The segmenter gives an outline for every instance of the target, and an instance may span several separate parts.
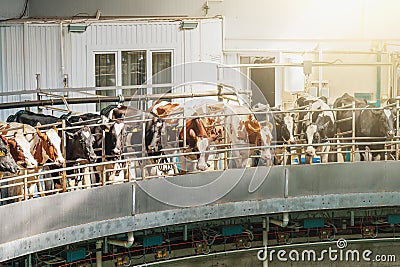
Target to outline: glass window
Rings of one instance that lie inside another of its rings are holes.
[[[107,87],[116,86],[116,53],[103,53],[101,54],[95,54],[95,87]],[[115,90],[96,90],[96,94],[99,95],[111,96],[115,96]],[[101,103],[96,105],[96,109],[99,111],[100,110],[108,105],[108,103],[105,103]]]
[[[96,54],[95,57],[95,65],[96,87],[100,87],[115,86],[116,84],[115,60],[115,54],[113,53],[111,54]]]
[[[122,77],[122,86],[133,85],[141,85],[146,83],[147,76],[146,73],[146,51],[124,51],[121,53]]]
[[[171,64],[172,64],[172,52],[152,52],[152,75],[153,77],[152,84],[167,84],[172,82]],[[153,87],[153,94],[162,94],[171,92],[171,87],[170,86],[166,87]]]
[[[122,51],[121,54],[122,86],[132,86],[132,88],[122,89],[123,96],[142,95],[146,93],[146,88],[135,88],[135,85],[139,85],[146,84],[147,78],[147,63],[146,50],[137,50],[135,51]],[[143,108],[145,104],[140,101],[133,101],[130,105],[136,105],[135,107],[139,108]]]

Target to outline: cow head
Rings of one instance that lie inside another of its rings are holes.
[[[284,117],[284,125],[286,126],[282,127],[285,129],[282,129],[284,134],[283,133],[284,140],[288,142],[289,143],[295,143],[294,137],[293,132],[294,134],[294,117],[288,114]]]
[[[272,159],[272,156],[270,147],[273,136],[272,133],[273,129],[273,125],[270,123],[267,124],[267,126],[263,126],[255,119],[253,115],[249,114],[246,120],[241,120],[238,127],[236,132],[237,134],[237,139],[243,141],[249,145],[262,146],[262,148],[258,149],[261,153],[261,158],[268,162]]]
[[[285,114],[280,113],[276,113],[275,115],[274,113],[274,119],[276,127],[276,136],[277,134],[278,141],[283,141],[290,144],[291,143],[295,143],[294,137],[293,132],[294,134],[294,117],[289,114],[283,115]]]
[[[88,160],[91,163],[95,162],[97,157],[93,147],[95,140],[94,136],[92,135],[91,130],[88,126],[85,126],[78,131],[74,133],[68,133],[67,131],[68,138],[70,138],[74,139],[76,144],[80,144],[78,148],[74,147],[66,148],[69,149],[77,149],[80,151],[73,151],[77,153],[81,152],[82,153],[84,158]]]
[[[390,109],[385,109],[384,108],[383,113],[380,117],[379,115],[379,121],[380,119],[379,125],[383,125],[383,134],[389,139],[393,139],[395,133],[394,132],[394,126],[395,120],[394,118],[396,117]]]
[[[15,133],[14,137],[12,138],[7,138],[8,145],[10,149],[12,156],[18,165],[22,166],[24,168],[36,168],[38,165],[37,161],[34,158],[30,151],[30,144],[22,133]]]
[[[160,154],[162,148],[161,139],[165,125],[161,118],[152,114],[148,114],[149,119],[146,123],[146,128],[145,139],[147,152],[151,155]]]
[[[261,158],[265,160],[265,161],[269,161],[273,158],[272,157],[270,149],[271,143],[273,137],[272,133],[273,127],[271,123],[268,123],[268,125],[261,128],[260,131],[261,142],[261,146],[266,146],[266,147],[261,149]]]
[[[0,135],[0,171],[3,172],[17,173],[18,169],[18,166],[12,156],[10,152],[9,148],[7,144],[7,139],[2,135]]]
[[[37,150],[36,154],[37,153],[40,153],[45,152],[45,153],[50,160],[54,162],[57,166],[61,166],[65,161],[61,151],[61,139],[59,135],[58,134],[58,128],[54,127],[45,132],[42,133],[38,128],[37,130],[37,134],[41,140],[41,146],[42,150]],[[43,162],[37,161],[40,163],[45,163]]]
[[[111,126],[105,128],[106,134],[106,154],[110,153],[112,155],[119,155],[123,152],[124,146],[126,142],[127,134],[125,124],[123,121],[118,120],[114,120],[114,121],[111,125]]]
[[[331,129],[333,126],[330,116],[319,116],[315,123],[312,123],[307,126],[306,133],[307,144],[306,153],[308,156],[312,156],[312,157],[316,155],[316,151],[315,147],[312,146],[312,144],[318,144],[328,142],[328,139],[331,134],[329,133],[334,129]],[[321,149],[317,146],[317,150]]]
[[[206,152],[209,147],[209,141],[206,129],[201,119],[199,118],[195,118],[186,120],[186,142],[189,150],[194,152],[198,152],[198,154],[191,156],[187,157],[198,160],[196,168],[203,171],[208,168],[207,161],[208,155]],[[180,132],[179,138],[180,140],[180,144],[183,144],[184,134],[184,129],[182,128]]]

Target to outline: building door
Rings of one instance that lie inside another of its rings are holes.
[[[275,68],[250,68],[250,78],[257,86],[260,90],[270,106],[273,107],[275,106],[275,98],[276,100],[275,93]],[[256,64],[275,63],[275,58],[273,57],[252,57],[251,60],[252,64]],[[252,100],[253,105],[261,101],[256,99],[257,98],[257,94],[253,94],[254,96]]]

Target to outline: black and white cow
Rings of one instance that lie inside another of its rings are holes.
[[[294,116],[289,113],[282,113],[279,108],[272,108],[271,111],[275,113],[273,113],[274,123],[275,125],[276,143],[278,147],[275,148],[274,164],[279,165],[283,163],[283,156],[279,156],[284,152],[282,147],[280,146],[285,145],[295,144],[294,133]],[[286,163],[286,164],[290,164],[291,160],[289,156]]]
[[[299,124],[302,129],[306,131],[304,132],[306,140],[307,146],[305,151],[306,157],[305,159],[306,163],[311,163],[313,158],[318,154],[320,155],[322,163],[328,163],[329,153],[331,149],[330,143],[328,139],[334,137],[336,132],[335,127],[335,117],[333,111],[331,111],[329,105],[325,103],[322,99],[314,99],[308,102],[309,106],[302,114],[302,120]],[[322,144],[327,143],[327,146]]]
[[[93,113],[87,113],[83,114],[65,117],[72,126],[83,126],[83,129],[88,128],[92,134],[93,142],[93,148],[95,155],[95,162],[100,162],[104,159],[109,161],[118,159],[122,154],[124,150],[126,139],[126,135],[125,124],[122,119],[110,119],[105,117],[105,116]],[[108,175],[108,180],[120,179],[124,180],[123,173],[120,173],[120,177],[116,178],[116,171],[112,171],[110,175]],[[100,176],[96,174],[96,179],[92,178],[92,182],[100,183]],[[111,169],[115,170],[116,166],[107,166],[107,169]],[[102,168],[98,167],[98,171],[102,171]],[[104,134],[104,144],[103,141],[103,132]],[[113,111],[114,107],[109,111]]]
[[[66,149],[66,160],[75,160],[81,157],[89,161],[90,162],[94,162],[96,156],[93,149],[93,138],[90,131],[86,128],[82,128],[78,130],[67,131],[67,135],[68,137],[65,145]],[[29,111],[22,110],[11,116],[7,120],[8,123],[13,121],[21,123],[30,125],[34,127],[41,125],[45,125],[58,123],[63,120],[54,116],[42,114],[39,114]],[[67,121],[66,126],[71,126]],[[58,155],[62,156],[61,150]],[[58,134],[61,135],[61,131],[58,131]],[[62,127],[59,124],[58,127]]]
[[[373,105],[368,105],[366,101],[357,99],[347,94],[335,100],[334,107],[338,108],[351,105],[354,101],[356,108],[363,108],[355,111],[355,131],[356,129],[355,137],[377,137],[377,139],[373,139],[367,140],[367,142],[372,142],[378,141],[382,142],[384,139],[391,140],[394,135],[394,117],[393,112],[389,109],[375,109]],[[366,152],[361,154],[361,160],[379,160],[383,158],[383,152],[374,152],[374,150],[384,150],[384,144],[373,144],[368,146],[362,145],[358,145],[359,149]],[[352,120],[343,122],[337,124],[337,130],[339,135],[344,132],[343,137],[352,137]],[[352,110],[344,110],[342,111],[337,111],[337,118],[340,119],[352,117]],[[365,140],[360,140],[360,142],[366,142]]]

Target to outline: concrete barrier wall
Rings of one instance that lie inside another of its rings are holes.
[[[400,162],[363,162],[344,164],[334,164],[307,166],[287,166],[251,168],[246,170],[229,170],[225,172],[211,172],[141,181],[65,193],[7,205],[0,207],[0,262],[9,259],[49,248],[120,233],[176,224],[235,217],[298,211],[385,206],[396,206],[400,204],[400,180],[397,175],[400,171]]]

